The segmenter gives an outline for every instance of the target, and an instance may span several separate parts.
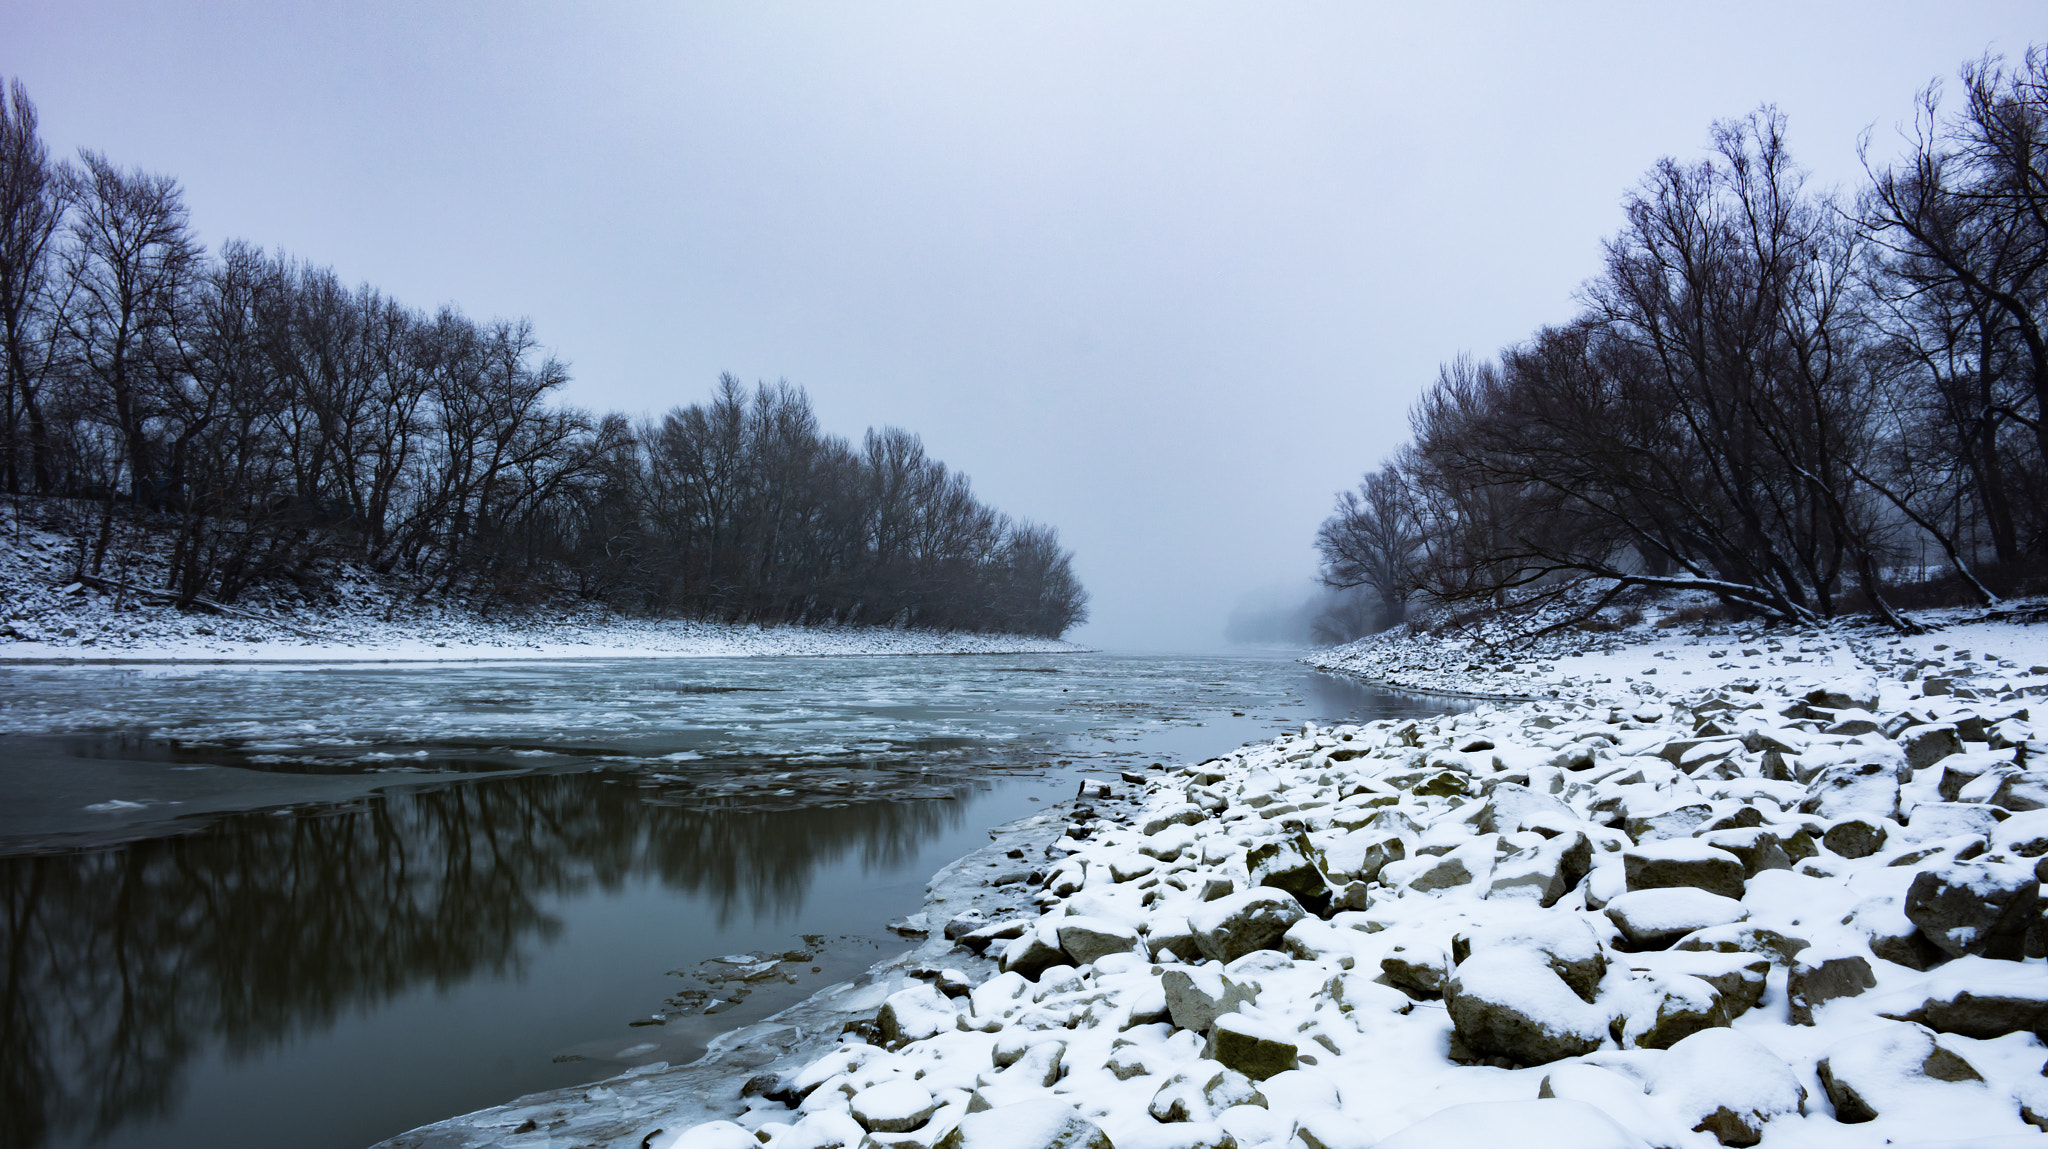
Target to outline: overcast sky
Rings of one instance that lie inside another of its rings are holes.
[[[86,146],[180,179],[202,239],[246,238],[324,264],[418,306],[454,303],[479,318],[525,316],[575,374],[567,402],[640,414],[703,398],[720,372],[805,386],[828,429],[855,438],[871,424],[908,427],[1001,510],[1058,526],[1093,597],[1093,622],[1072,637],[1111,649],[1207,649],[1241,595],[1305,585],[1315,569],[1311,537],[1335,494],[1405,439],[1406,409],[1445,358],[1492,351],[1570,313],[1628,189],[1659,156],[1700,157],[1711,122],[1774,101],[1789,114],[1794,152],[1822,183],[1853,186],[1859,132],[1889,155],[1916,90],[1988,50],[2016,56],[2048,31],[2038,2],[1666,4],[1062,3],[667,4],[203,3],[0,0],[0,72],[27,83],[54,152]]]

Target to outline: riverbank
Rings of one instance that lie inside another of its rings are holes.
[[[590,605],[479,610],[470,603],[427,601],[390,579],[348,569],[332,573],[330,590],[316,601],[285,587],[258,587],[232,605],[186,612],[117,574],[81,582],[72,576],[76,554],[72,541],[52,531],[18,524],[0,537],[0,662],[131,662],[466,661],[479,659],[698,658],[801,656],[1071,653],[1087,649],[1071,642],[1017,635],[948,632],[879,626],[763,626],[678,619],[630,618]]]
[[[2048,630],[2011,621],[1947,619],[1946,629],[1905,639],[1868,630],[1680,636],[1491,670],[1489,685],[1559,693],[1431,720],[1312,727],[1145,781],[1134,807],[1079,813],[1038,864],[1035,905],[994,929],[992,976],[966,951],[928,942],[917,962],[961,970],[879,995],[873,1025],[801,1067],[756,1073],[749,1098],[729,1071],[723,1115],[650,1103],[635,1134],[593,1144],[792,1149],[864,1144],[912,1149],[1302,1145],[1307,1149],[1468,1145],[2033,1144],[2048,1121],[2048,966],[2035,863],[2048,854],[2048,787],[2031,709],[2048,696]],[[1456,673],[1381,645],[1336,655],[1391,674]],[[549,1126],[531,1113],[530,1144],[546,1144]]]

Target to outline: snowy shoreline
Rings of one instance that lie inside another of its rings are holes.
[[[1017,636],[851,627],[816,628],[796,626],[755,628],[696,622],[578,627],[573,637],[563,637],[561,626],[503,628],[496,636],[471,640],[391,637],[337,641],[300,640],[294,645],[271,644],[258,649],[213,642],[142,636],[120,646],[73,646],[0,639],[0,665],[206,663],[210,664],[377,663],[449,663],[602,659],[684,659],[801,657],[944,656],[1090,653],[1093,649],[1077,643]]]
[[[287,584],[255,586],[235,603],[188,611],[176,609],[163,592],[131,586],[125,577],[78,580],[75,539],[15,512],[0,535],[0,663],[307,662],[448,662],[601,658],[690,658],[1079,653],[1088,648],[1052,638],[856,625],[761,625],[622,616],[591,603],[500,610],[487,618],[465,602],[423,599],[399,580],[344,565],[328,572],[328,585],[312,597]],[[160,583],[163,571],[150,567],[151,578]]]
[[[1405,668],[1387,647],[1324,653],[1311,663],[1421,691],[1454,673],[1544,696],[1436,718],[1314,728],[1115,786],[1126,794],[1074,810],[1061,838],[1029,856],[1035,906],[950,920],[969,859],[934,878],[930,941],[871,981],[853,1032],[820,1057],[815,1046],[744,1066],[708,1056],[687,1096],[647,1087],[601,1137],[577,1114],[617,1103],[631,1074],[526,1108],[517,1127],[458,1118],[394,1140],[392,1145],[542,1145],[571,1134],[581,1143],[727,1149],[1104,1149],[1353,1149],[1512,1144],[1669,1146],[2037,1143],[2048,1120],[2048,966],[2035,863],[2048,855],[2048,783],[2031,708],[2048,695],[2048,628],[1952,619],[1947,630],[1902,639],[1867,630],[1661,635],[1472,671],[1439,644],[1410,644]]]

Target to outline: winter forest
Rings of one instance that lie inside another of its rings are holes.
[[[1907,629],[1899,608],[2038,591],[2048,564],[2048,414],[2048,52],[2037,46],[2015,63],[1986,57],[1920,93],[1899,144],[1880,127],[1861,144],[1867,180],[1850,195],[1810,187],[1788,148],[1786,119],[1771,107],[1714,127],[1707,159],[1659,162],[1625,198],[1623,227],[1604,244],[1604,270],[1580,290],[1581,312],[1484,360],[1459,356],[1411,410],[1412,440],[1340,499],[1317,536],[1326,583],[1368,596],[1378,628],[1399,622],[1409,601],[1565,607],[1542,616],[1560,626],[1582,621],[1634,589],[1709,591],[1729,613],[1805,623],[1864,610]]]
[[[858,446],[822,430],[802,389],[721,379],[710,398],[649,420],[577,410],[552,399],[570,377],[525,321],[477,321],[450,307],[423,312],[317,266],[234,239],[208,253],[195,238],[177,181],[86,151],[74,161],[53,159],[38,136],[36,108],[18,81],[0,99],[0,349],[5,365],[0,487],[59,508],[76,531],[75,577],[89,585],[119,582],[109,552],[146,545],[169,553],[169,585],[134,588],[187,606],[231,602],[259,582],[286,580],[313,594],[336,564],[354,564],[489,611],[550,599],[593,601],[632,614],[754,622],[882,624],[1056,636],[1085,619],[1087,599],[1052,528],[1016,521],[977,500],[966,477],[927,455],[914,433],[872,429]]]

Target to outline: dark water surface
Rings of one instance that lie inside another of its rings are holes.
[[[1210,756],[1302,723],[1440,712],[1447,704],[1375,692],[1277,658],[1073,655],[308,666],[0,666],[0,961],[0,1145],[360,1147],[428,1121],[651,1062],[692,1060],[714,1034],[764,1016],[903,947],[882,926],[919,908],[929,874],[987,841],[985,829],[1072,794],[1077,778]]]

